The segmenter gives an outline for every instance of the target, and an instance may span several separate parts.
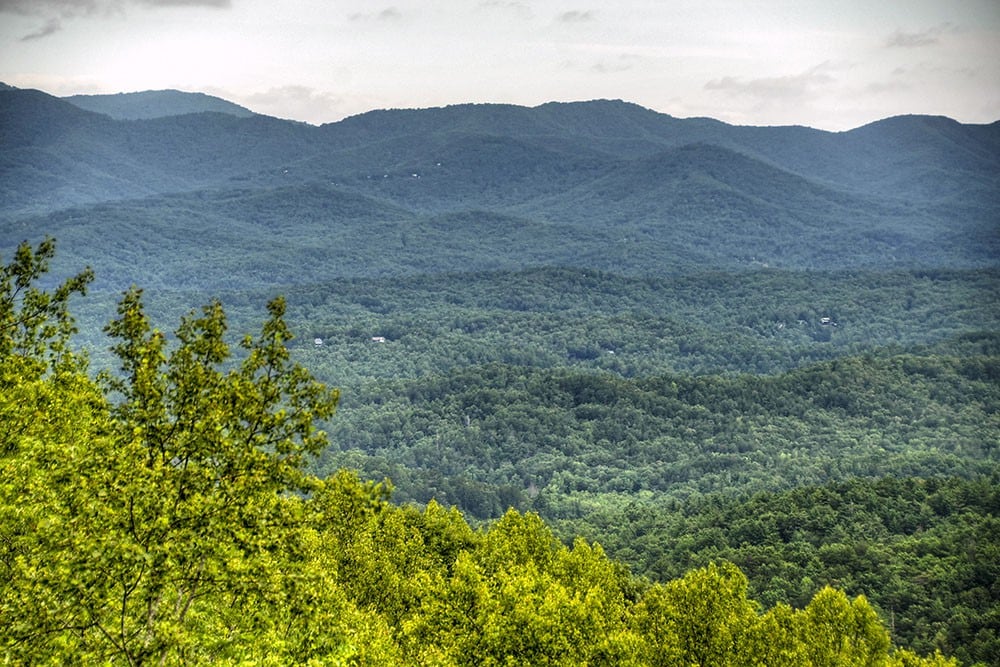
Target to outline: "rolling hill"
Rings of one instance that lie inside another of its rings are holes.
[[[50,233],[72,238],[73,254],[106,275],[119,275],[115,265],[142,267],[146,283],[189,287],[187,261],[212,266],[215,277],[193,283],[210,290],[219,276],[238,275],[247,265],[281,283],[296,282],[285,267],[320,266],[328,277],[561,265],[655,275],[698,269],[743,270],[763,265],[799,269],[991,266],[1000,254],[1000,157],[1000,125],[966,126],[945,119],[922,117],[893,118],[842,134],[800,128],[745,128],[706,119],[681,120],[619,101],[543,105],[534,109],[501,105],[462,105],[440,109],[379,111],[317,128],[261,116],[197,113],[131,121],[113,120],[35,90],[0,90],[0,128],[5,148],[0,164],[4,245]],[[142,250],[148,261],[136,263],[131,235],[165,239]],[[536,239],[517,251],[510,222],[522,226],[518,239]]]
[[[255,116],[254,112],[246,108],[223,99],[198,92],[184,92],[176,90],[159,90],[153,91],[99,95],[75,95],[62,98],[77,107],[109,116],[117,120],[142,120],[197,113],[221,113],[245,118]]]

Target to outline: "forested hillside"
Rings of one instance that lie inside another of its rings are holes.
[[[557,533],[598,538],[608,554],[629,564],[634,572],[663,582],[720,559],[736,563],[748,577],[751,595],[767,606],[780,603],[805,604],[818,586],[831,585],[853,594],[863,592],[889,625],[894,640],[921,652],[939,648],[969,664],[981,661],[993,665],[1000,650],[997,632],[1000,599],[996,585],[1000,578],[1000,482],[995,469],[991,476],[967,480],[933,475],[925,478],[892,477],[806,486],[789,491],[734,496],[717,494],[683,502],[672,501],[659,507],[638,499],[590,514],[586,520],[556,521]]]
[[[330,431],[343,454],[326,451],[328,466],[363,465],[369,475],[391,477],[413,498],[424,502],[433,496],[457,503],[479,517],[495,516],[510,504],[535,508],[547,517],[572,516],[619,502],[621,496],[647,491],[672,500],[713,492],[786,488],[794,484],[818,484],[852,477],[962,475],[988,474],[998,463],[997,445],[1000,367],[996,357],[896,356],[848,357],[767,378],[670,375],[631,381],[608,375],[561,370],[537,371],[502,365],[476,366],[435,379],[380,387],[343,412]]]
[[[563,264],[568,254],[590,268],[617,268],[628,273],[676,273],[693,267],[743,270],[764,264],[789,268],[985,266],[997,256],[997,187],[1000,182],[1000,125],[968,126],[937,118],[900,117],[839,134],[795,128],[741,128],[705,120],[680,120],[617,101],[521,108],[498,105],[474,105],[415,111],[374,112],[318,128],[258,116],[246,118],[208,112],[126,122],[87,112],[37,91],[0,90],[0,127],[5,143],[3,168],[5,228],[32,229],[72,226],[86,242],[67,249],[69,259],[122,261],[96,244],[107,219],[130,219],[134,229],[164,234],[193,209],[220,236],[206,244],[189,244],[183,250],[233,248],[252,254],[264,271],[281,260],[332,271],[335,276],[358,275],[360,261],[341,268],[344,258],[374,245],[394,257],[391,272],[425,273],[427,266],[412,266],[412,253],[441,259],[428,265],[437,272],[463,258],[422,236],[443,231],[460,247],[479,236],[463,236],[469,230],[500,233],[470,255],[508,254],[516,264]],[[504,250],[510,228],[521,239],[542,233],[535,262]],[[148,251],[157,264],[181,261],[174,248]],[[369,247],[351,237],[364,232],[375,236]],[[545,238],[546,232],[570,245],[571,253]],[[114,230],[129,242],[128,228]],[[267,252],[291,242],[285,252]],[[294,281],[280,272],[276,281]]]
[[[120,120],[149,119],[194,113],[213,112],[245,117],[254,116],[253,112],[243,107],[219,98],[201,93],[187,93],[175,90],[161,90],[107,95],[75,95],[63,98],[75,106]]]
[[[148,319],[139,289],[124,294],[109,328],[121,373],[89,379],[85,362],[70,351],[69,297],[85,291],[93,275],[84,271],[48,293],[36,285],[54,250],[51,241],[34,248],[24,243],[0,270],[0,590],[0,648],[6,661],[18,664],[215,664],[656,665],[663,664],[940,666],[957,664],[937,653],[925,658],[893,645],[890,634],[867,599],[824,586],[800,609],[781,604],[765,609],[749,596],[747,577],[730,562],[712,563],[661,585],[639,579],[583,539],[563,546],[537,516],[510,510],[487,530],[473,530],[457,512],[430,501],[423,509],[387,503],[387,489],[342,471],[321,479],[303,472],[304,461],[326,444],[314,421],[331,415],[339,397],[289,358],[283,299],[272,300],[259,334],[242,340],[242,360],[231,360],[223,308],[215,302],[181,320],[173,347]]]
[[[887,644],[998,666],[996,478],[1000,420],[1000,124],[965,125],[940,117],[900,116],[837,134],[799,127],[738,127],[708,119],[680,119],[619,101],[375,111],[319,127],[242,113],[200,95],[176,93],[99,100],[100,114],[43,93],[0,86],[0,254],[8,263],[4,391],[4,514],[17,540],[4,542],[7,587],[1,615],[25,606],[3,648],[16,663],[38,632],[53,638],[42,661],[79,649],[86,658],[207,662],[336,660],[401,663],[547,664],[734,664],[773,647],[768,664],[843,664],[834,647],[863,652],[865,664],[922,664]],[[59,285],[87,266],[88,297],[73,303],[80,332],[68,340]],[[716,605],[729,615],[682,629],[676,609]],[[821,616],[835,627],[857,620],[862,634],[819,641]],[[707,626],[727,643],[704,647],[688,634]],[[308,374],[340,392],[335,416],[328,398]],[[59,326],[16,318],[36,308]],[[16,276],[29,275],[44,292],[29,292]],[[93,470],[96,487],[66,471]],[[291,384],[269,386],[267,368]]]

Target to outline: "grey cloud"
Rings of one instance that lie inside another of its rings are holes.
[[[395,21],[401,19],[404,15],[395,7],[388,7],[378,12],[366,13],[355,13],[350,15],[349,19],[353,21],[375,20],[378,21]]]
[[[530,7],[523,3],[511,0],[484,0],[478,4],[481,9],[505,11],[527,19],[531,19],[534,15]]]
[[[197,6],[223,8],[231,7],[231,0],[138,0],[143,4],[155,6]]]
[[[558,20],[563,23],[581,23],[590,21],[595,18],[594,13],[588,10],[587,11],[579,10],[571,10],[563,13],[558,16]]]
[[[936,45],[940,42],[940,36],[952,29],[951,24],[947,23],[919,32],[904,32],[898,30],[887,38],[885,45],[890,48],[919,48]]]
[[[0,12],[16,13],[26,15],[70,17],[98,13],[111,13],[123,10],[131,5],[147,6],[206,7],[226,8],[232,6],[232,0],[0,0]]]
[[[109,15],[123,12],[130,6],[163,7],[202,7],[227,8],[231,6],[233,0],[0,0],[0,13],[11,13],[27,16],[38,16],[46,21],[37,30],[22,37],[21,41],[29,41],[46,37],[60,30],[65,20],[92,15]]]
[[[49,16],[53,15],[64,16],[75,16],[94,12],[102,6],[112,5],[116,7],[120,6],[120,2],[112,0],[0,0],[0,12],[13,13],[24,15]]]
[[[61,30],[64,20],[98,13],[102,11],[111,12],[120,9],[121,1],[115,0],[0,0],[0,13],[10,13],[26,16],[39,17],[43,22],[38,28],[22,37],[20,41],[27,42],[44,38]]]
[[[57,18],[51,18],[41,27],[37,30],[22,37],[20,41],[25,42],[43,38],[56,32],[61,29],[62,25],[61,19]]]
[[[723,92],[735,96],[745,96],[765,100],[783,99],[782,100],[796,99],[808,96],[818,87],[835,82],[835,78],[826,72],[829,66],[825,63],[799,74],[780,77],[769,77],[746,80],[741,77],[732,77],[728,76],[713,80],[705,84],[704,89]]]

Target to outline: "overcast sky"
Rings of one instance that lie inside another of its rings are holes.
[[[0,82],[59,95],[124,92],[172,88],[215,94],[262,113],[319,124],[377,108],[438,106],[467,102],[501,102],[533,106],[544,102],[609,98],[624,99],[677,117],[709,116],[732,123],[760,125],[799,124],[837,131],[903,113],[942,114],[967,123],[1000,120],[1000,0],[693,0],[386,0],[0,0]]]

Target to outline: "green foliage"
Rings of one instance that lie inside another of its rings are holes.
[[[93,279],[93,272],[88,269],[64,282],[51,293],[34,285],[48,270],[50,261],[55,253],[55,241],[48,237],[34,248],[25,241],[18,246],[9,264],[0,267],[0,356],[6,358],[17,354],[25,360],[43,359],[54,366],[69,353],[69,338],[76,330],[68,310],[68,300],[74,293],[85,294],[87,286]]]
[[[753,603],[747,599],[747,582],[745,576],[729,563],[719,566],[711,564],[705,569],[692,571],[683,578],[654,588],[645,595],[637,611],[637,622],[644,630],[643,635],[654,638],[649,648],[655,665],[687,664],[710,665],[726,665],[735,663],[745,642],[743,634],[749,632],[756,621],[757,612]]]
[[[826,585],[866,597],[890,629],[894,641],[924,654],[938,650],[968,663],[995,664],[1000,631],[998,598],[1000,530],[995,516],[1000,508],[1000,486],[995,476],[970,480],[954,478],[860,480],[742,496],[713,495],[680,503],[633,500],[622,507],[608,506],[582,519],[555,523],[556,530],[566,538],[581,534],[600,541],[611,556],[625,560],[636,573],[657,580],[671,580],[720,558],[737,564],[749,579],[751,593],[767,607],[803,606]]]
[[[303,472],[304,457],[323,445],[313,421],[330,416],[338,399],[289,358],[282,300],[273,301],[259,336],[243,340],[243,357],[234,360],[224,340],[226,317],[217,302],[182,320],[172,345],[150,324],[137,289],[125,294],[110,328],[123,373],[98,385],[76,366],[45,355],[70,328],[42,324],[17,347],[9,340],[16,327],[3,330],[0,362],[0,653],[13,664],[319,664],[550,665],[757,664],[763,655],[851,664],[946,665],[946,659],[891,651],[886,632],[866,602],[826,589],[799,612],[783,605],[763,614],[747,594],[747,579],[727,562],[690,572],[677,581],[650,587],[583,539],[563,546],[537,515],[510,511],[489,528],[474,532],[458,512],[430,502],[423,511],[388,502],[389,484],[365,483],[344,470],[321,480]],[[14,285],[32,283],[33,261],[6,267]],[[52,316],[68,318],[61,305]]]
[[[245,341],[248,353],[240,368],[224,374],[216,368],[229,357],[221,336],[226,324],[217,304],[183,322],[177,332],[179,348],[167,355],[163,337],[150,329],[136,291],[126,295],[110,331],[123,341],[116,349],[123,362],[124,379],[111,383],[118,399],[113,407],[80,370],[61,370],[57,360],[49,362],[52,378],[23,376],[25,344],[11,346],[13,335],[4,337],[3,369],[8,389],[3,396],[4,432],[4,587],[0,599],[7,629],[3,645],[9,659],[36,663],[70,655],[85,662],[113,659],[133,665],[155,660],[194,662],[228,659],[231,645],[254,638],[281,638],[280,649],[293,656],[308,636],[295,634],[303,618],[297,614],[280,623],[282,605],[316,600],[334,616],[328,624],[321,613],[313,620],[335,637],[339,609],[351,606],[309,568],[306,556],[283,553],[291,544],[308,539],[299,501],[286,492],[303,486],[302,457],[326,443],[312,423],[331,414],[337,398],[288,361],[280,300],[258,339]],[[63,286],[52,296],[35,296],[25,304],[59,304],[58,327],[32,323],[26,337],[36,351],[51,349],[68,328]],[[24,288],[35,278],[26,250],[9,268],[14,290]],[[294,591],[309,591],[318,582],[321,590],[301,602]]]
[[[651,491],[676,500],[716,492],[748,492],[880,475],[988,474],[996,464],[997,364],[996,356],[970,357],[896,355],[851,357],[774,376],[694,377],[677,375],[629,380],[606,373],[540,371],[507,365],[486,365],[439,377],[386,386],[343,414],[330,429],[343,452],[325,452],[319,470],[361,465],[369,475],[392,474],[399,497],[423,502],[434,496],[447,502],[460,502],[463,479],[491,487],[495,499],[511,487],[520,493],[510,498],[515,506],[535,509],[549,518],[571,518],[614,499]],[[475,499],[463,508],[476,514],[499,503]]]
[[[645,631],[647,665],[708,665],[729,666],[774,665],[883,666],[915,657],[912,653],[898,652],[899,658],[892,655],[889,636],[874,610],[862,596],[850,601],[842,592],[827,588],[818,592],[801,612],[782,605],[761,614],[753,601],[747,598],[747,579],[736,567],[729,563],[710,564],[706,567],[690,571],[684,577],[650,589],[636,608],[636,624]]]
[[[420,660],[437,659],[456,665],[505,665],[641,664],[638,660],[639,638],[627,625],[628,596],[636,590],[627,573],[604,556],[603,552],[580,541],[571,549],[559,545],[537,516],[509,512],[484,535],[475,552],[462,552],[454,563],[450,578],[440,584],[439,593],[426,597],[421,613],[405,626]]]
[[[315,429],[314,422],[331,417],[338,398],[337,391],[329,391],[301,367],[291,363],[286,343],[292,336],[283,320],[285,304],[279,297],[267,305],[270,316],[256,340],[246,336],[240,343],[246,354],[238,369],[223,373],[218,367],[230,357],[224,338],[226,319],[218,301],[204,308],[202,317],[185,317],[175,334],[180,346],[166,358],[164,336],[151,328],[144,312],[139,289],[126,293],[119,307],[119,318],[107,327],[110,334],[121,341],[113,349],[122,361],[122,380],[108,377],[109,388],[124,397],[116,409],[118,420],[132,431],[121,436],[139,439],[150,458],[191,469],[190,478],[205,488],[213,488],[221,475],[252,484],[261,482],[258,476],[266,473],[271,488],[294,488],[306,455],[318,453],[327,443],[325,434]],[[222,453],[226,468],[215,459]]]
[[[0,245],[14,253],[0,275],[0,650],[11,663],[416,664],[867,664],[913,666],[996,660],[997,646],[996,457],[998,403],[996,173],[1000,126],[965,126],[941,118],[899,117],[838,135],[799,128],[738,128],[702,119],[680,121],[616,101],[520,108],[489,105],[372,113],[318,129],[272,119],[196,114],[121,124],[34,91],[4,90],[0,102],[4,139]],[[108,319],[117,373],[92,382],[76,348],[106,362],[100,328]],[[81,306],[84,341],[71,349],[68,299],[88,288],[98,297]],[[346,390],[336,421],[324,425],[338,399],[299,365]],[[57,276],[85,263],[97,267],[58,284],[43,275],[50,262]],[[70,251],[57,259],[44,233],[58,234]],[[181,318],[176,332],[162,335],[151,323]],[[475,531],[454,505],[488,526]],[[884,631],[915,652],[889,648]],[[650,580],[631,576],[604,549]],[[293,342],[286,319],[305,336]]]
[[[631,378],[669,373],[774,373],[845,355],[940,344],[969,334],[989,335],[998,325],[996,298],[1000,285],[996,271],[833,272],[813,273],[762,271],[747,273],[702,273],[674,278],[628,277],[583,269],[547,269],[339,282],[335,285],[291,289],[288,294],[290,320],[312,337],[321,337],[327,345],[316,350],[309,339],[300,351],[315,372],[345,382],[345,388],[378,390],[387,381],[440,375],[489,362],[531,367],[603,370]],[[253,293],[229,293],[223,298],[237,320]],[[392,345],[372,346],[370,337],[384,335]],[[836,324],[822,324],[823,317],[830,317]]]
[[[889,635],[882,626],[875,612],[861,596],[850,602],[843,593],[829,588],[825,588],[816,594],[804,611],[801,621],[803,634],[808,638],[806,653],[809,664],[826,667],[848,665],[862,667],[874,667],[883,663],[890,644]]]

